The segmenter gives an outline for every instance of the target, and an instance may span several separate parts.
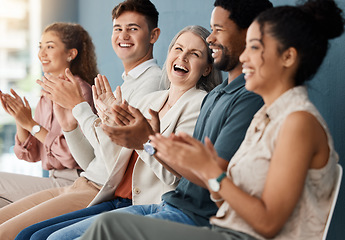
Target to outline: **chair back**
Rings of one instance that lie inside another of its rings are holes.
[[[337,164],[337,170],[336,174],[337,174],[335,187],[334,187],[331,198],[332,199],[332,203],[331,204],[330,209],[327,220],[324,230],[322,238],[322,240],[326,240],[327,234],[331,221],[332,217],[336,204],[340,188],[342,178],[343,170],[341,165],[339,164]]]

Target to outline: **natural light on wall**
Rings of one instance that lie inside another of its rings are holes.
[[[8,93],[12,87],[20,96],[25,96],[28,100],[33,110],[37,103],[40,91],[38,86],[34,81],[41,78],[41,70],[37,55],[38,51],[38,45],[41,33],[41,0],[0,0],[0,81],[0,88],[2,92]],[[30,163],[17,159],[13,153],[14,135],[16,131],[14,119],[0,107],[0,171],[12,172],[40,176],[43,174],[40,166],[40,162],[34,163]]]

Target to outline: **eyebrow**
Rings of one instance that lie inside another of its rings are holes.
[[[49,41],[45,42],[46,44],[49,43],[56,43],[53,41]],[[39,42],[39,44],[42,44],[42,42]]]
[[[257,38],[253,38],[248,41],[250,42],[257,41],[261,43],[262,43],[262,40]]]
[[[202,50],[198,49],[192,49],[189,51],[197,51],[201,53],[202,54],[203,54]],[[180,46],[183,47],[185,46],[181,44],[176,42],[175,44]]]
[[[141,26],[135,23],[130,23],[125,26],[127,27],[131,27],[135,26],[139,28],[141,28]],[[114,27],[121,27],[121,25],[119,24],[115,24]]]
[[[219,24],[215,24],[213,25],[214,26],[210,25],[211,29],[213,27],[218,27],[223,28],[224,26]]]

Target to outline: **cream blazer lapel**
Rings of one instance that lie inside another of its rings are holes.
[[[116,188],[122,179],[127,166],[129,160],[132,153],[133,149],[130,149],[122,147],[114,165],[113,169],[107,181],[103,187],[93,200],[89,205],[90,206],[112,199]],[[197,95],[201,91],[194,88],[192,88],[182,95],[179,99],[174,105],[165,115],[160,121],[160,131],[162,135],[169,136],[173,132],[182,113],[185,109],[188,104],[185,103],[193,99],[193,96]],[[169,95],[169,90],[165,91],[161,91],[156,97],[154,102],[149,102],[151,103],[141,109],[147,119],[152,117],[148,112],[149,107],[150,108],[155,111],[159,111],[162,107],[166,101]],[[196,103],[200,108],[201,99],[200,102]],[[141,151],[138,151],[139,155],[141,155]],[[135,171],[137,162],[134,168]],[[143,158],[142,160],[144,163],[145,161]]]

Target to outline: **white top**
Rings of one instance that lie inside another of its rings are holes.
[[[158,90],[162,90],[167,88],[161,82],[161,74],[162,76],[161,70],[157,64],[155,59],[151,59],[141,64],[129,71],[127,75],[125,73],[121,74],[124,81],[121,87],[122,97],[133,106],[137,108],[137,105],[142,99],[147,94]]]
[[[251,195],[259,197],[262,195],[271,158],[275,148],[277,138],[282,124],[289,114],[298,111],[305,111],[315,116],[323,127],[327,135],[330,153],[327,165],[320,169],[309,169],[306,179],[303,193],[292,214],[280,232],[274,239],[298,239],[309,240],[321,239],[331,201],[330,197],[335,184],[336,170],[336,164],[338,160],[338,156],[334,149],[332,140],[325,122],[315,107],[308,98],[306,87],[299,86],[289,90],[282,95],[270,107],[263,106],[256,114],[246,134],[246,136],[240,147],[228,165],[228,177],[239,187]],[[232,209],[227,202],[224,202],[218,211],[216,216],[210,220],[212,224],[246,233],[258,239],[266,239],[257,233]]]
[[[81,175],[98,184],[103,185],[108,178],[112,168],[108,168],[106,167],[114,163],[107,163],[107,161],[115,162],[113,159],[105,159],[102,154],[102,151],[111,151],[116,146],[103,131],[96,132],[95,127],[97,124],[98,116],[92,112],[91,108],[86,102],[82,102],[74,107],[72,111],[73,115],[79,123],[78,127],[72,131],[64,133],[67,143],[74,158],[79,165],[84,171]],[[161,70],[156,63],[149,60],[149,63],[145,62],[139,65],[130,72],[134,71],[135,77],[128,75],[121,87],[123,94],[123,98],[127,100],[131,106],[142,100],[143,96],[151,92],[160,90]],[[100,140],[102,140],[102,145],[100,144]]]

